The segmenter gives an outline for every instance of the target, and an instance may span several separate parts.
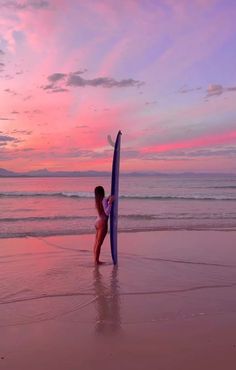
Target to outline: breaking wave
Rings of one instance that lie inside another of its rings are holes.
[[[232,195],[205,195],[201,194],[191,195],[149,195],[144,195],[134,194],[132,195],[121,195],[119,199],[136,200],[194,200],[222,200],[226,201],[228,200],[232,201],[236,200],[236,196]],[[61,197],[68,198],[89,199],[94,199],[94,193],[84,192],[0,192],[0,197],[7,197],[5,198],[14,197]]]

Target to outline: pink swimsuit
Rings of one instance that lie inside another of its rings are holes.
[[[102,221],[107,221],[108,218],[110,214],[112,205],[113,204],[109,203],[108,198],[103,198],[102,202],[104,213],[104,215],[99,215],[96,219],[95,223],[95,227],[98,227],[99,222]]]

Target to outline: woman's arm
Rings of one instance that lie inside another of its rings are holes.
[[[109,216],[111,211],[112,204],[114,200],[114,197],[111,196],[107,198],[104,198],[102,202],[104,211],[107,216]]]

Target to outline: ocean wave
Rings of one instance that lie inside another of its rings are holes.
[[[209,213],[203,214],[195,214],[185,213],[186,214],[177,213],[175,214],[170,214],[148,215],[141,215],[143,214],[137,215],[132,214],[128,215],[121,215],[120,214],[119,219],[125,219],[141,221],[144,220],[148,221],[149,220],[202,220],[235,220],[236,218],[236,213],[230,214],[213,214]]]
[[[0,222],[17,222],[21,221],[24,222],[29,222],[52,221],[62,221],[60,220],[66,221],[79,220],[83,219],[86,220],[90,220],[95,218],[95,216],[63,216],[59,215],[57,216],[47,216],[43,217],[39,216],[33,217],[34,216],[28,217],[16,217],[18,218],[12,217],[0,218]]]
[[[210,187],[213,189],[236,189],[236,184],[235,186],[233,185],[227,185],[223,186],[218,186]]]
[[[12,192],[0,192],[0,197],[66,197],[85,198],[94,198],[94,195],[90,193],[86,192],[21,192],[16,191]]]
[[[227,196],[221,195],[204,195],[198,194],[200,195],[185,195],[187,196],[181,195],[147,195],[143,196],[137,195],[121,195],[120,198],[123,199],[152,200],[232,200],[236,200],[236,196],[231,196],[225,195]]]
[[[235,201],[236,199],[236,195],[206,195],[202,194],[190,195],[147,195],[136,194],[130,195],[125,195],[121,194],[119,198],[126,200],[167,200],[165,201],[172,200],[190,200],[192,201],[197,200],[210,201],[214,200]],[[0,192],[0,197],[4,198],[13,197],[63,197],[68,198],[89,199],[94,199],[94,194],[87,192]]]
[[[120,222],[128,220],[132,221],[137,221],[174,220],[232,220],[236,220],[236,213],[222,214],[210,214],[212,213],[199,214],[183,213],[185,214],[177,213],[175,214],[135,214],[119,215]],[[83,221],[89,221],[94,220],[96,216],[94,215],[79,216],[75,215],[71,216],[65,216],[60,215],[56,216],[38,216],[32,217],[34,216],[28,217],[12,217],[0,218],[0,223],[7,223],[28,222],[61,221],[74,221],[78,220]]]
[[[59,236],[78,235],[91,234],[95,233],[93,232],[95,231],[87,229],[89,230],[41,230],[33,231],[25,232],[27,231],[6,232],[0,233],[0,239],[15,238],[39,237]]]

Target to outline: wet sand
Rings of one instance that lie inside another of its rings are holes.
[[[129,233],[119,235],[119,266],[114,268],[110,259],[108,238],[103,246],[102,259],[107,263],[98,267],[93,267],[92,253],[93,235],[42,238],[6,239],[0,241],[0,370],[46,370],[109,369],[154,369],[167,370],[194,369],[234,370],[236,366],[236,232],[218,231],[161,231],[163,232]]]

